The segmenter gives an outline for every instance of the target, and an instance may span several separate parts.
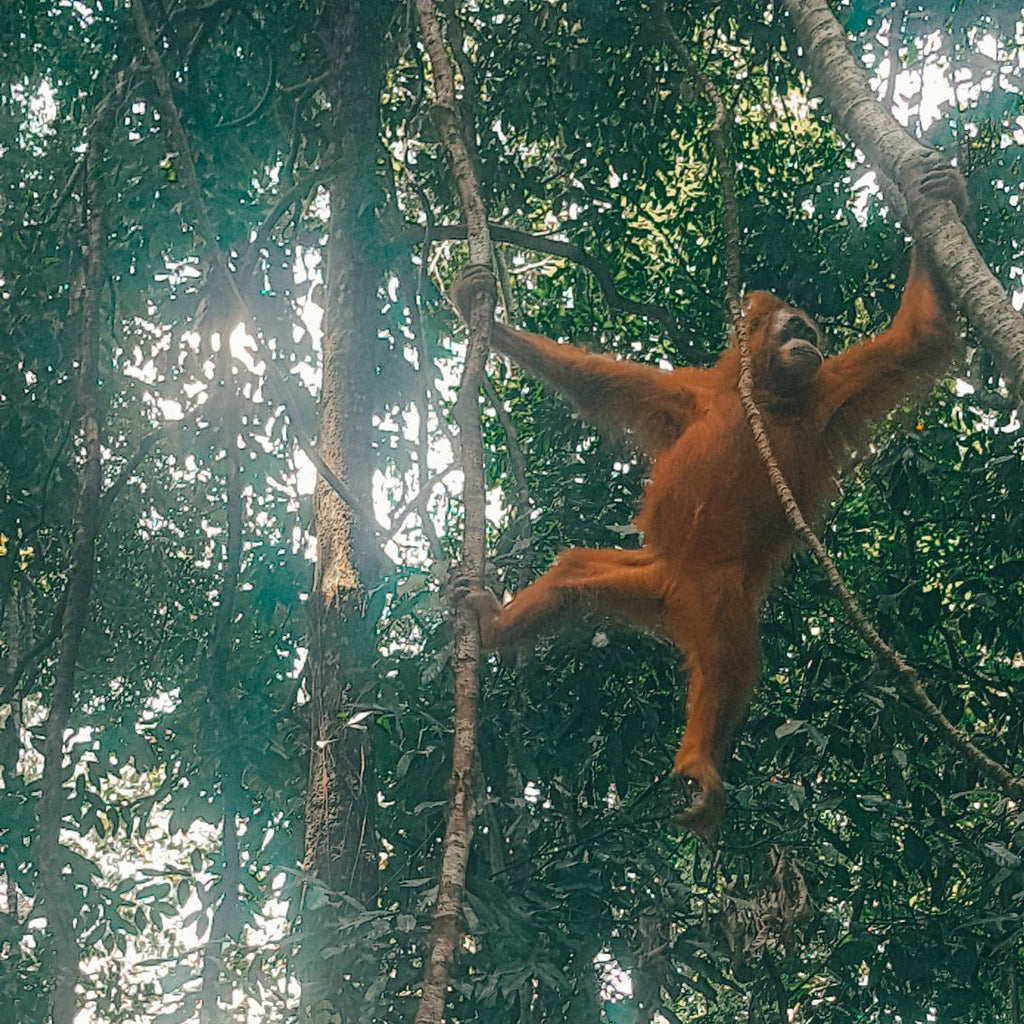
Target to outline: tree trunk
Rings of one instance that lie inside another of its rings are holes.
[[[380,309],[377,293],[382,274],[376,215],[384,199],[375,164],[381,151],[378,122],[391,4],[380,0],[358,0],[346,5],[328,4],[325,40],[332,77],[326,88],[334,113],[331,159],[340,159],[341,170],[330,186],[331,217],[326,261],[323,346],[318,448],[327,465],[344,481],[363,508],[372,508],[373,433],[372,419]],[[312,732],[306,810],[305,867],[325,890],[371,906],[377,886],[376,795],[370,735],[364,724],[350,724],[352,713],[373,699],[376,613],[369,609],[367,596],[382,571],[370,524],[359,521],[322,479],[313,493],[317,556],[310,606],[310,638],[308,668]],[[319,959],[319,948],[338,944],[336,900],[307,915],[308,968],[304,982],[304,1005],[325,1007],[347,1019],[357,1019],[362,1005],[361,988],[376,976],[363,977],[347,956]]]

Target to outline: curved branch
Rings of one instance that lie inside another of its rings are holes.
[[[266,246],[271,233],[290,208],[298,202],[304,202],[314,189],[329,178],[338,165],[334,163],[321,171],[293,185],[280,194],[275,204],[263,221],[239,265],[238,274],[241,289],[246,288],[259,259],[260,251]]]
[[[660,324],[668,337],[680,346],[692,347],[692,337],[683,327],[675,312],[656,303],[633,301],[617,290],[611,271],[601,261],[576,244],[537,235],[493,223],[488,225],[491,239],[495,242],[507,243],[529,251],[541,252],[560,257],[582,266],[592,274],[609,308],[618,311],[651,319]],[[465,239],[466,225],[435,225],[429,231],[429,242]],[[428,240],[423,228],[413,227],[403,234],[403,239],[409,242]]]
[[[513,502],[514,513],[512,521],[519,540],[525,542],[525,554],[516,567],[519,581],[529,578],[532,566],[533,551],[532,546],[531,500],[525,460],[516,426],[489,377],[485,377],[484,386],[485,394],[492,405],[505,436],[509,467],[517,492]]]
[[[243,126],[259,117],[273,93],[277,77],[276,58],[272,47],[268,47],[268,61],[269,65],[267,77],[262,94],[254,106],[250,110],[236,118],[229,121],[217,123],[211,126],[214,131],[227,130]],[[249,19],[254,21],[250,14]]]

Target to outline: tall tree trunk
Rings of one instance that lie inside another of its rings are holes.
[[[44,762],[37,816],[36,853],[39,871],[39,891],[54,954],[52,1024],[72,1024],[75,1013],[79,959],[74,898],[63,873],[68,861],[59,838],[66,802],[63,744],[74,700],[77,661],[87,617],[95,569],[95,541],[98,533],[102,479],[101,427],[97,389],[100,292],[103,280],[104,227],[97,189],[101,131],[98,126],[90,143],[84,180],[88,236],[75,311],[78,317],[76,406],[84,451],[67,583],[67,596],[63,614],[49,712],[45,726],[43,749]]]
[[[333,116],[332,159],[340,159],[340,170],[330,187],[331,215],[326,264],[324,328],[318,448],[327,465],[343,479],[363,508],[372,508],[373,436],[372,418],[380,305],[376,294],[382,273],[376,214],[384,199],[376,167],[381,148],[378,126],[391,2],[355,0],[347,4],[327,4],[325,42],[333,77],[327,85]],[[313,494],[317,557],[310,606],[309,678],[312,728],[306,814],[305,866],[323,888],[370,906],[377,888],[376,791],[369,731],[348,721],[361,702],[372,701],[376,616],[368,608],[367,592],[373,589],[381,570],[371,524],[359,521],[322,479]],[[308,941],[314,945],[304,986],[304,1004],[327,1004],[344,1019],[355,1019],[363,1000],[361,991],[375,976],[362,977],[349,958],[318,959],[318,947],[338,944],[336,909],[329,903],[307,918]]]

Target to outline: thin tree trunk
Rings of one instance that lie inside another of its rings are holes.
[[[0,581],[0,587],[5,595],[0,621],[7,646],[6,664],[0,668],[0,755],[0,775],[6,788],[11,788],[21,752],[21,696],[8,686],[22,651],[23,641],[23,616],[18,593],[13,587]],[[19,889],[13,873],[0,872],[0,880],[4,893],[4,912],[11,917],[13,923],[19,923]],[[9,542],[9,552],[14,553],[17,545]],[[16,537],[13,529],[7,536]]]
[[[232,625],[240,576],[243,545],[243,500],[239,446],[241,427],[238,405],[239,397],[234,382],[228,338],[235,324],[227,317],[220,327],[220,346],[217,354],[218,374],[226,393],[221,407],[225,410],[220,430],[225,464],[226,539],[223,576],[210,641],[209,652],[202,669],[202,682],[212,709],[222,759],[218,769],[222,815],[221,849],[223,865],[219,894],[202,960],[200,1024],[217,1024],[220,1018],[218,1004],[224,962],[223,951],[225,942],[240,920],[239,889],[241,878],[237,819],[241,785],[241,766],[230,741],[238,711],[238,697],[230,659]]]
[[[962,224],[952,222],[934,203],[920,202],[913,185],[930,150],[910,136],[875,96],[863,70],[848,49],[845,36],[825,0],[783,0],[805,55],[812,84],[824,97],[838,125],[875,168],[896,184],[915,225],[915,240],[926,247],[954,300],[978,330],[1018,404],[1024,402],[1024,317],[1014,309],[1004,288],[991,272]]]
[[[455,625],[453,747],[448,815],[440,865],[438,888],[420,1002],[416,1017],[417,1024],[438,1024],[443,1019],[449,981],[458,948],[467,868],[474,830],[477,705],[480,644],[478,621],[464,601],[457,609]],[[479,295],[468,315],[469,343],[455,413],[459,432],[461,465],[464,473],[464,525],[461,579],[471,587],[482,587],[485,552],[485,495],[479,401],[494,315],[494,299]],[[490,267],[491,243],[480,181],[472,155],[471,142],[463,133],[472,116],[460,120],[452,66],[433,0],[415,0],[436,91],[432,116],[450,162],[466,223],[470,263]],[[449,7],[449,18],[457,17]]]
[[[77,296],[78,316],[76,410],[81,428],[84,453],[67,585],[67,599],[62,618],[49,712],[44,731],[41,795],[37,811],[36,853],[39,871],[39,890],[54,954],[52,1024],[72,1024],[75,1013],[79,960],[74,899],[63,874],[68,860],[59,839],[66,802],[63,742],[74,702],[77,661],[86,624],[95,569],[95,543],[98,531],[102,476],[101,427],[97,390],[100,293],[103,279],[104,228],[97,187],[96,170],[100,161],[102,130],[97,125],[89,145],[85,183],[88,235],[84,266]]]

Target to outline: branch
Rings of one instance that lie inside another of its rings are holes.
[[[259,36],[267,43],[266,50],[268,62],[268,73],[261,96],[248,112],[227,122],[220,122],[211,126],[215,130],[225,130],[232,129],[245,125],[260,116],[271,96],[280,92],[274,88],[277,83],[277,66],[275,53],[266,36],[266,31],[252,13],[239,7],[239,12]]]
[[[689,73],[715,109],[715,121],[711,132],[721,183],[726,230],[727,302],[733,323],[741,358],[739,394],[757,449],[794,532],[804,541],[817,558],[830,585],[838,597],[849,619],[874,654],[879,663],[893,672],[902,694],[951,746],[1007,796],[1024,800],[1024,783],[974,745],[967,735],[951,723],[928,695],[917,673],[901,654],[886,643],[865,615],[839,573],[822,543],[807,522],[774,456],[761,412],[754,399],[750,352],[743,312],[738,293],[740,264],[738,218],[733,181],[733,166],[728,157],[728,132],[730,123],[726,109],[714,84],[696,68],[684,46],[669,25],[664,8],[664,0],[655,0],[665,30]]]
[[[114,84],[100,100],[96,106],[85,130],[86,141],[90,139],[101,122],[106,124],[112,111],[112,105],[124,95],[127,81],[138,69],[141,60],[135,57],[126,72],[117,74]],[[61,191],[52,203],[45,218],[37,222],[30,222],[23,224],[26,229],[41,229],[48,226],[56,220],[63,206],[72,193],[75,184],[87,164],[88,145],[77,160],[67,181]]]
[[[428,433],[432,391],[428,366],[430,365],[421,308],[421,289],[424,261],[414,268],[408,252],[396,262],[395,271],[399,284],[399,291],[409,310],[409,327],[417,355],[417,376],[422,385],[418,396],[420,407],[417,426],[417,461],[418,495],[410,501],[400,513],[391,516],[391,530],[388,538],[392,540],[401,529],[401,521],[410,510],[416,512],[431,553],[437,562],[443,560],[445,552],[427,508],[433,484],[429,474],[430,446]],[[454,453],[458,450],[457,441],[449,435]],[[439,412],[438,425],[448,426]],[[393,175],[389,181],[394,186]]]
[[[260,256],[260,252],[266,245],[273,229],[289,209],[297,202],[304,202],[313,190],[330,176],[338,165],[334,163],[316,174],[286,189],[279,197],[259,228],[239,266],[240,289],[246,288]]]
[[[660,324],[667,336],[680,346],[692,347],[692,337],[683,327],[675,312],[657,303],[633,301],[618,291],[611,272],[604,263],[577,244],[544,237],[497,224],[489,224],[488,228],[492,241],[511,244],[523,249],[555,255],[582,266],[592,274],[609,308],[618,311],[651,319]],[[420,240],[432,242],[462,239],[466,237],[466,225],[434,225],[426,235],[422,228],[412,227],[402,235],[403,240],[413,243]]]
[[[18,657],[10,672],[0,673],[0,704],[7,702],[16,695],[22,678],[29,668],[50,648],[60,635],[68,596],[68,590],[66,586],[60,593],[49,626],[44,634],[36,640],[30,648]],[[102,527],[112,511],[117,499],[132,476],[158,441],[167,436],[166,424],[143,438],[131,459],[127,461],[114,480],[101,495],[98,513],[98,530]],[[178,430],[183,423],[195,418],[194,410],[181,420],[174,421],[173,426]]]
[[[21,679],[25,673],[51,646],[61,634],[61,628],[68,597],[68,590],[66,586],[61,592],[54,609],[50,625],[46,632],[33,644],[31,648],[20,656],[11,671],[4,676],[0,688],[0,703],[5,703],[14,698],[18,691]]]
[[[490,379],[485,377],[484,388],[485,394],[492,405],[505,435],[509,468],[518,492],[513,500],[514,515],[512,519],[515,530],[514,536],[516,541],[522,540],[525,545],[525,555],[516,565],[519,583],[530,577],[533,555],[530,492],[526,469],[526,463],[515,424]],[[507,311],[509,297],[505,297]]]
[[[167,421],[142,439],[131,458],[126,461],[115,479],[111,482],[103,493],[101,499],[100,515],[101,523],[109,516],[118,498],[133,475],[159,441],[167,437],[170,431],[180,431],[185,424],[194,421],[201,407],[196,407],[180,419]]]
[[[894,7],[890,17],[888,47],[889,64],[884,103],[886,109],[891,111],[894,102],[898,72],[899,51],[905,16],[905,0],[895,0]]]
[[[824,0],[783,0],[805,56],[811,81],[824,97],[835,120],[854,145],[861,149],[871,164],[895,182],[910,213],[913,237],[925,250],[957,305],[961,307],[979,332],[1019,406],[1024,403],[1024,317],[1014,309],[1005,290],[987,266],[962,223],[949,219],[942,204],[931,203],[901,185],[933,152],[910,136],[876,98],[860,65],[849,52],[843,31]]]
[[[440,1024],[444,1016],[447,988],[458,945],[465,881],[475,814],[474,768],[476,759],[477,669],[480,652],[479,626],[475,615],[464,599],[457,604],[455,629],[454,732],[448,820],[442,849],[439,881],[421,998],[415,1024]],[[494,316],[493,295],[480,291],[468,316],[469,338],[465,369],[454,413],[460,432],[461,461],[464,474],[464,523],[462,581],[478,589],[483,583],[486,530],[482,440],[479,410],[479,398]],[[451,164],[467,226],[470,263],[490,267],[491,240],[476,168],[459,122],[453,72],[433,0],[415,0],[422,32],[432,70],[435,93],[432,115]]]

